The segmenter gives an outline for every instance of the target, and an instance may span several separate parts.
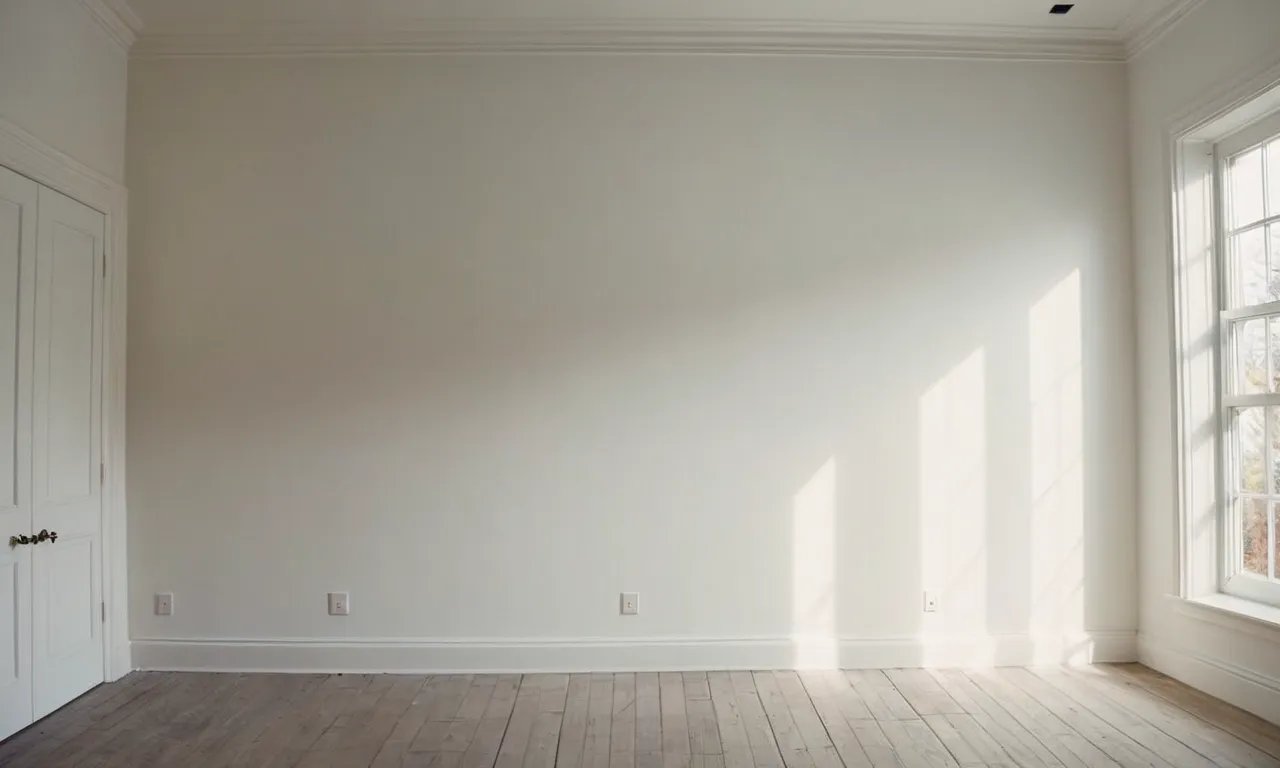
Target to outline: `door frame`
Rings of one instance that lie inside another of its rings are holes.
[[[128,619],[126,469],[125,417],[126,413],[127,265],[127,189],[120,183],[55,148],[7,120],[0,118],[0,164],[104,214],[106,271],[102,315],[98,320],[103,323],[102,454],[106,470],[101,494],[102,562],[104,681],[111,682],[133,670]]]

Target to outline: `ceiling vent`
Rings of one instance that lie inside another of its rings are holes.
[[[1053,15],[1064,15],[1070,12],[1074,6],[1074,4],[1054,4],[1050,9],[1049,13]]]

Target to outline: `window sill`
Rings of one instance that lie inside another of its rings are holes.
[[[1221,593],[1194,598],[1183,598],[1171,595],[1169,599],[1173,602],[1177,613],[1229,629],[1244,632],[1280,645],[1280,608]]]

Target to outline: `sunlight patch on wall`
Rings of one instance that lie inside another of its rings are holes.
[[[979,347],[928,390],[920,400],[921,570],[923,590],[938,594],[940,605],[937,613],[926,613],[923,628],[927,649],[929,636],[979,635],[986,632],[987,606],[987,504],[986,367],[985,350]]]
[[[796,667],[801,668],[837,668],[836,617],[836,476],[835,459],[831,456],[793,497],[793,637]]]
[[[1080,276],[1078,269],[1067,276],[1029,310],[1029,383],[1031,422],[1031,515],[1029,560],[1031,583],[1030,626],[1032,631],[1059,635],[1084,629],[1083,404],[1081,304]]]

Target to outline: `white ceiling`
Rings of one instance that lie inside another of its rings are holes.
[[[382,25],[396,22],[538,20],[703,20],[833,22],[841,24],[955,26],[1083,35],[1102,33],[1121,34],[1156,14],[1175,0],[1079,0],[1068,16],[1049,15],[1050,0],[272,0],[129,0],[134,11],[141,16],[147,31],[192,30],[202,26],[245,28],[255,24],[276,25],[284,23],[365,24]]]

